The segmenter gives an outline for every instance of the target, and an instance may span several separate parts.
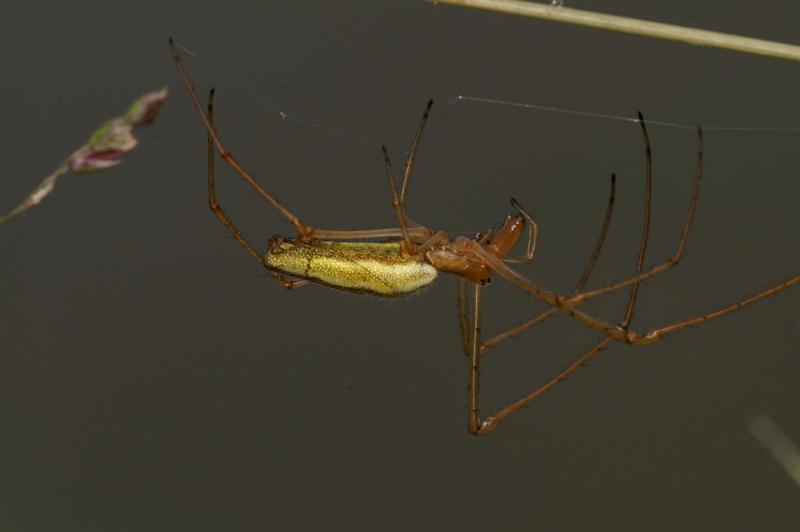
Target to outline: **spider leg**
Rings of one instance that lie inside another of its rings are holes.
[[[481,435],[495,429],[502,421],[543,395],[555,386],[566,379],[615,340],[635,345],[651,344],[666,335],[742,309],[746,306],[776,294],[792,286],[800,284],[800,274],[779,284],[727,306],[684,320],[661,326],[644,333],[632,332],[621,326],[630,315],[628,310],[620,325],[612,325],[574,308],[559,309],[591,327],[605,334],[605,337],[550,380],[535,390],[501,409],[495,414],[482,421],[480,417],[479,399],[480,329],[479,325],[480,315],[479,301],[480,286],[475,285],[475,297],[471,341],[469,391],[469,430],[472,434]]]
[[[585,285],[598,259],[607,235],[613,211],[615,199],[616,177],[613,173],[611,179],[611,183],[607,207],[605,212],[601,229],[592,252],[583,273],[576,286],[572,294],[578,293]],[[481,353],[485,354],[491,349],[498,344],[527,330],[535,325],[548,319],[557,313],[557,307],[552,307],[527,321],[494,336],[489,339],[482,342],[481,347]],[[462,325],[462,331],[466,330]]]
[[[403,180],[400,193],[400,201],[404,202],[410,175],[412,171],[418,146],[431,109],[433,104],[432,98],[427,104],[422,117],[415,132],[415,136],[406,158],[403,177]]]
[[[510,404],[500,410],[479,424],[477,430],[471,432],[476,435],[482,435],[487,433],[494,429],[504,420],[531,402],[537,399],[543,395],[558,384],[565,380],[573,373],[604,349],[614,340],[607,336],[599,342],[549,381],[529,394]]]
[[[501,409],[497,413],[481,422],[479,413],[478,392],[481,343],[479,339],[479,292],[476,286],[475,304],[471,342],[471,357],[469,411],[469,431],[477,436],[495,429],[501,422],[563,381],[614,341],[638,345],[653,343],[663,336],[684,328],[696,325],[741,309],[750,304],[773,295],[800,283],[800,274],[777,285],[724,307],[684,320],[675,322],[641,333],[633,332],[628,329],[633,316],[640,282],[648,277],[641,273],[649,236],[652,184],[652,169],[649,139],[641,114],[640,119],[647,153],[646,165],[645,213],[642,236],[635,268],[637,274],[622,283],[615,283],[615,289],[633,285],[624,317],[617,325],[613,325],[572,307],[556,306],[526,323],[508,331],[509,336],[498,338],[499,342],[549,317],[559,310],[606,335],[603,339],[549,381],[523,397]],[[684,247],[697,199],[701,171],[702,135],[698,129],[698,168],[693,198],[676,255],[679,260]],[[590,273],[596,259],[607,229],[605,224],[586,270]],[[519,285],[521,276],[501,263],[506,272],[498,271],[501,275],[510,273],[506,278]],[[531,292],[545,299],[553,295],[525,280]],[[579,282],[575,292],[580,292],[588,277],[586,273]],[[466,321],[466,313],[461,310],[462,322]],[[465,297],[460,293],[460,308]],[[558,304],[566,302],[557,296]],[[607,221],[611,215],[607,212]]]
[[[637,285],[643,281],[668,270],[678,265],[683,255],[698,201],[703,167],[703,136],[702,129],[697,127],[697,156],[695,180],[690,204],[677,248],[672,257],[644,272],[638,267],[636,275],[624,280],[613,283],[604,287],[578,293],[561,303],[565,306],[571,306],[609,293],[633,285]],[[645,138],[647,153],[648,176],[651,174],[651,169],[649,140],[644,123],[640,120]],[[640,255],[643,259],[644,250],[646,246],[646,236],[643,240],[644,246],[640,247]],[[646,208],[647,216],[649,218],[649,202]],[[629,303],[630,313],[635,303]],[[647,228],[642,234],[647,234]],[[635,296],[630,300],[635,302]]]
[[[749,304],[772,295],[800,283],[800,276],[792,277],[781,283],[731,305],[711,312],[673,325],[666,326],[667,330],[657,333],[651,332],[640,335],[633,333],[626,333],[625,329],[617,325],[612,325],[575,308],[586,300],[582,298],[567,298],[560,296],[541,288],[510,268],[494,256],[486,252],[479,246],[473,246],[474,252],[491,265],[493,269],[511,283],[558,308],[562,312],[595,329],[601,331],[617,340],[629,343],[651,343],[654,334],[658,336],[737,310]],[[621,288],[635,284],[665,270],[661,269],[654,272],[652,270],[618,283],[611,285],[615,290]]]
[[[382,228],[380,229],[356,230],[331,230],[313,229],[312,236],[319,239],[344,240],[365,239],[372,239],[394,237],[403,237],[404,234],[401,228]],[[426,241],[434,235],[433,231],[423,226],[406,227],[406,233],[412,241],[421,243]]]
[[[619,341],[635,345],[644,345],[652,343],[666,335],[739,310],[751,304],[776,294],[793,286],[800,284],[800,275],[797,275],[767,289],[747,297],[729,305],[690,318],[665,325],[640,333],[612,325],[575,308],[563,309],[565,313],[574,317],[583,323]]]
[[[477,398],[473,401],[473,391],[470,387],[470,432],[479,435],[489,432],[511,415],[539,397],[564,380],[588,361],[615,340],[634,345],[644,345],[652,343],[666,335],[742,309],[746,306],[776,294],[795,285],[800,285],[800,274],[783,282],[734,303],[688,319],[661,326],[642,333],[628,330],[628,325],[632,317],[635,300],[635,295],[633,291],[623,320],[618,324],[614,325],[594,317],[576,308],[554,308],[547,312],[559,310],[606,335],[603,339],[552,379],[537,389],[503,408],[494,415],[483,421],[474,422],[475,415],[479,412]],[[479,357],[480,341],[475,342],[475,336],[479,335],[479,327],[473,322],[470,382],[470,386],[478,384],[478,376],[471,373],[477,373],[479,368],[475,360]],[[644,234],[640,250],[646,245],[646,233]],[[473,320],[479,319],[479,309],[476,308]],[[641,252],[636,267],[641,268],[642,256]]]
[[[473,299],[473,308],[472,325],[470,333],[470,364],[468,386],[468,429],[470,433],[477,435],[481,433],[483,423],[480,416],[480,314],[481,292],[482,287],[478,284],[474,284]]]
[[[683,254],[699,196],[699,191],[702,172],[702,154],[703,150],[702,131],[699,127],[697,133],[698,142],[697,165],[694,189],[680,239],[675,254],[669,259],[645,271],[598,289],[583,291],[568,297],[556,294],[540,287],[509,267],[500,260],[484,250],[481,246],[473,245],[472,249],[478,255],[500,275],[513,284],[550,304],[564,309],[575,307],[589,300],[629,286],[635,285],[654,276],[670,269],[679,263]]]
[[[665,335],[687,327],[694,326],[711,319],[722,316],[729,313],[737,311],[750,304],[778,293],[792,286],[800,284],[800,274],[770,288],[750,296],[730,305],[702,314],[698,316],[666,325],[650,330],[643,334],[634,334],[632,338],[629,332],[629,341],[635,344],[646,343],[650,343]]]
[[[387,148],[386,146],[382,146],[382,151],[392,196],[392,203],[403,235],[405,247],[405,251],[410,254],[418,253],[409,233],[409,224],[410,220],[405,211],[405,196],[407,189],[409,178],[413,168],[417,149],[434,100],[429,100],[416,130],[415,136],[405,161],[403,179],[400,192],[398,193],[395,179]],[[415,226],[417,226],[416,222],[410,221]]]
[[[591,274],[602,250],[610,225],[615,203],[616,175],[612,173],[608,202],[601,229],[592,252],[583,273],[576,286],[573,293],[578,293],[583,289]]]
[[[392,197],[392,203],[403,237],[405,248],[405,252],[411,255],[416,254],[416,248],[410,237],[407,225],[407,221],[404,210],[404,204],[397,192],[394,174],[389,157],[387,146],[382,146],[382,151],[384,158],[387,175],[389,180]]]
[[[571,375],[609,345],[615,338],[607,336],[547,382],[516,401],[506,406],[484,421],[480,421],[478,399],[472,404],[472,391],[470,395],[470,404],[469,431],[475,435],[482,435],[494,429],[504,420],[531,402],[537,399]],[[607,235],[614,206],[616,176],[612,174],[609,198],[600,232],[583,274],[579,280],[574,292],[579,292],[587,281],[598,259]],[[470,383],[478,382],[478,376],[472,378],[472,372],[478,372],[475,360],[484,352],[498,343],[535,325],[554,315],[560,308],[554,307],[521,325],[494,337],[483,344],[473,341],[474,346],[471,359],[473,370],[471,370]],[[651,175],[648,156],[646,180],[644,228],[636,268],[638,272],[641,268],[649,232],[651,186]],[[632,315],[637,291],[632,291],[631,298],[623,321],[628,321]],[[476,301],[475,320],[479,318],[478,300]]]
[[[426,228],[416,225],[404,232],[402,228],[391,228],[368,230],[345,231],[316,229],[303,223],[297,216],[278,202],[277,198],[270,193],[248,173],[224,146],[214,128],[209,116],[204,113],[195,89],[189,77],[182,60],[178,54],[174,42],[171,38],[169,42],[171,52],[180,76],[186,87],[193,104],[206,128],[211,145],[232,168],[265,199],[283,215],[296,229],[300,235],[308,239],[323,238],[338,240],[343,240],[365,238],[400,237],[408,234],[410,239],[424,241],[434,233]],[[252,246],[248,247],[242,242],[243,238],[237,230],[238,236],[234,234],[238,241],[254,256],[258,256],[257,251],[254,255]],[[230,229],[230,221],[225,217],[219,219]]]
[[[213,123],[213,107],[214,89],[210,89],[209,93],[206,116],[208,123],[207,147],[208,147],[207,171],[208,203],[211,210],[229,232],[244,248],[249,253],[258,261],[263,264],[263,260],[261,255],[246,239],[224,212],[217,200],[215,190],[214,156]]]
[[[500,333],[482,342],[480,349],[482,355],[488,353],[492,348],[506,340],[518,335],[536,325],[547,320],[558,313],[558,307],[553,307],[540,313],[527,321]]]
[[[642,236],[640,243],[639,251],[635,267],[635,274],[640,274],[642,270],[648,242],[651,219],[652,191],[652,151],[649,136],[644,119],[640,111],[638,116],[644,140],[646,156],[645,161],[646,170],[645,173],[645,202]],[[632,319],[639,290],[640,283],[636,283],[632,287],[625,315],[619,326],[624,329],[628,327]]]
[[[564,380],[610,344],[614,339],[609,336],[605,337],[592,348],[549,381],[535,390],[501,409],[496,413],[482,421],[480,414],[480,344],[480,320],[481,286],[475,283],[473,295],[473,312],[471,328],[467,324],[465,305],[460,304],[462,319],[462,332],[465,328],[471,330],[464,335],[465,345],[469,344],[470,364],[468,386],[468,431],[474,435],[482,435],[491,431],[507,418],[531,402],[539,398],[552,388]],[[462,282],[459,301],[466,301],[465,282]]]
[[[434,246],[440,243],[449,241],[447,234],[443,231],[437,231],[437,232],[421,243],[417,248],[417,253],[422,253]]]
[[[458,306],[460,331],[462,339],[464,352],[467,357],[471,357],[471,350],[472,338],[467,313],[467,288],[468,284],[466,280],[462,278],[459,278]]]
[[[271,278],[273,279],[286,289],[290,289],[302,287],[310,284],[310,281],[303,279],[288,279],[282,275],[278,273],[272,273]]]
[[[181,78],[188,91],[195,108],[206,128],[210,139],[220,156],[266,200],[284,216],[297,230],[300,235],[308,236],[312,233],[313,229],[305,224],[293,213],[284,206],[249,174],[225,147],[216,133],[211,122],[203,109],[195,89],[178,54],[174,42],[170,37],[169,42],[172,55]]]
[[[540,387],[500,410],[494,415],[475,425],[470,425],[470,430],[473,434],[482,435],[494,429],[505,419],[539,397],[564,380],[604,349],[613,341],[617,340],[636,345],[641,345],[653,343],[665,335],[687,327],[694,326],[709,320],[741,309],[750,304],[775,294],[792,286],[800,284],[800,274],[782,283],[732,304],[692,318],[659,327],[643,333],[632,332],[596,319],[576,309],[567,309],[567,313],[576,314],[578,319],[608,335],[597,344],[549,381]],[[478,412],[477,401],[473,411],[472,402],[470,412]],[[477,376],[469,382],[477,381]],[[477,430],[471,430],[476,425]]]
[[[208,202],[211,210],[234,237],[243,247],[261,263],[263,264],[263,259],[256,249],[250,244],[230,220],[224,212],[216,199],[214,163],[215,156],[214,143],[211,133],[207,134],[208,166]],[[304,286],[310,281],[302,280],[290,280],[277,273],[272,273],[271,278],[288,289]],[[214,92],[213,87],[209,93],[206,115],[213,130],[213,118],[214,110],[213,106]]]

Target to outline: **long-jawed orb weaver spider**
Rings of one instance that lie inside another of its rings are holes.
[[[693,193],[677,247],[672,257],[647,269],[643,268],[649,234],[652,188],[652,172],[650,140],[644,119],[638,114],[646,152],[644,223],[634,273],[630,277],[600,288],[585,291],[585,286],[602,249],[614,207],[615,179],[612,174],[608,203],[598,238],[580,280],[571,295],[561,295],[542,288],[508,266],[508,262],[525,262],[534,259],[538,231],[536,222],[516,200],[510,200],[514,211],[500,227],[487,229],[473,238],[459,236],[452,240],[442,231],[435,232],[411,220],[405,211],[405,198],[416,152],[432,103],[428,102],[406,158],[399,192],[386,147],[383,152],[398,228],[344,231],[318,229],[304,223],[251,176],[224,146],[214,129],[212,88],[205,112],[171,38],[171,52],[182,80],[207,131],[208,157],[208,202],[213,213],[246,251],[271,272],[272,278],[288,289],[314,283],[342,290],[385,297],[404,296],[432,283],[441,271],[459,276],[459,317],[464,350],[469,360],[468,431],[476,435],[487,434],[507,418],[557,385],[614,341],[635,345],[650,344],[671,333],[735,311],[800,283],[800,275],[722,308],[640,333],[629,328],[634,312],[640,283],[677,265],[682,257],[698,199],[702,173],[703,137],[701,128],[697,128],[697,159]],[[483,420],[480,414],[480,358],[498,344],[559,313],[564,314],[603,334],[602,340],[543,385]],[[298,236],[294,238],[274,236],[263,256],[248,242],[220,206],[215,195],[214,170],[215,152],[296,228]],[[482,287],[490,282],[493,271],[519,288],[551,305],[550,309],[513,328],[485,340],[480,335]],[[584,302],[627,287],[631,289],[625,314],[621,321],[612,324],[578,309]],[[511,257],[510,252],[527,230],[526,253],[521,257]],[[473,285],[472,308],[468,313],[467,284]]]

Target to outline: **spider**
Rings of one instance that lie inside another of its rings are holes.
[[[271,273],[271,277],[288,290],[313,283],[341,290],[382,297],[402,297],[434,282],[441,271],[459,276],[459,320],[464,351],[469,361],[468,398],[468,431],[477,436],[493,430],[507,418],[547,392],[615,341],[636,345],[651,344],[668,334],[728,314],[800,283],[800,274],[770,288],[718,309],[643,332],[635,332],[629,328],[634,312],[640,283],[678,265],[683,254],[699,196],[703,157],[703,132],[697,127],[697,157],[693,191],[677,248],[670,258],[647,269],[643,267],[649,235],[652,188],[651,145],[645,121],[639,112],[639,121],[646,153],[644,220],[638,254],[633,275],[603,287],[588,290],[584,289],[605,242],[614,206],[615,178],[612,174],[608,202],[598,237],[582,275],[572,293],[564,296],[542,288],[510,267],[506,263],[531,261],[535,257],[538,225],[516,199],[510,199],[513,212],[500,226],[487,229],[473,237],[458,236],[451,240],[445,232],[432,230],[411,220],[406,213],[405,199],[418,145],[433,102],[428,102],[407,155],[399,191],[386,146],[382,147],[392,202],[399,227],[378,229],[345,231],[318,229],[303,222],[251,176],[224,146],[214,128],[213,111],[214,88],[210,92],[205,111],[171,38],[170,49],[180,76],[207,131],[208,157],[208,203],[213,213],[243,248]],[[601,333],[603,337],[599,342],[543,385],[484,419],[480,412],[480,358],[502,342],[558,314],[564,314]],[[215,190],[214,166],[215,152],[295,227],[298,234],[293,238],[273,236],[265,253],[260,253],[239,231],[217,201]],[[481,291],[495,273],[522,290],[549,304],[549,309],[523,323],[485,340],[480,335]],[[578,309],[584,302],[626,288],[631,288],[625,315],[618,323],[610,323]],[[527,238],[525,253],[518,258],[509,254],[526,232]],[[472,309],[468,310],[468,285],[472,287]]]

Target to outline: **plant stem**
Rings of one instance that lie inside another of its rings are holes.
[[[800,61],[800,46],[698,29],[625,17],[604,14],[553,5],[540,4],[518,0],[425,0],[435,4],[441,3],[537,18],[547,20],[586,26],[620,32],[688,43],[696,45],[714,47],[796,61]]]

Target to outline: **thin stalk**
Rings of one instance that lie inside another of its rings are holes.
[[[682,42],[690,44],[720,48],[753,54],[791,60],[800,61],[800,46],[675,25],[604,14],[559,6],[541,4],[517,0],[425,0],[435,4],[448,4],[536,18],[552,21],[586,26],[613,31]]]

